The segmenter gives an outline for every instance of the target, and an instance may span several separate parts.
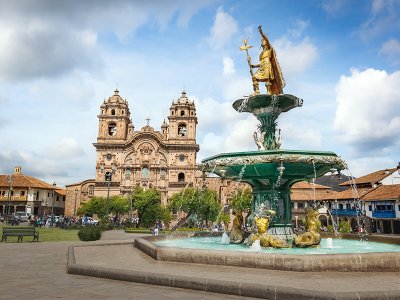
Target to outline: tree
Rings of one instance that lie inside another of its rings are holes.
[[[217,200],[217,193],[214,191],[206,188],[202,190],[191,188],[184,188],[181,192],[175,194],[171,197],[170,210],[174,212],[181,211],[185,212],[186,214],[185,218],[181,219],[177,224],[181,225],[188,219],[193,215],[197,216],[199,220],[216,221],[221,210],[221,207]]]
[[[98,197],[94,196],[90,200],[86,202],[78,209],[77,214],[80,215],[90,215],[97,214],[101,218],[105,217],[106,213],[107,199],[104,197]],[[118,215],[126,213],[129,211],[130,205],[129,199],[125,196],[119,195],[115,195],[110,197],[109,206],[109,212],[114,215],[118,217]]]
[[[106,214],[106,198],[102,197],[95,197],[97,196],[93,197],[88,201],[82,204],[82,206],[78,209],[77,213],[79,216],[86,215],[91,215],[96,214],[100,217],[104,217]]]
[[[139,225],[145,227],[149,227],[154,225],[158,220],[162,220],[167,224],[170,220],[170,213],[166,209],[161,206],[161,198],[160,193],[156,190],[152,188],[145,190],[137,186],[133,192],[133,205],[138,214],[139,220]]]
[[[130,201],[129,196],[115,195],[110,197],[109,210],[110,212],[115,214],[116,218],[117,217],[121,214],[124,214],[129,212],[130,206]]]
[[[237,193],[234,196],[231,201],[231,208],[237,213],[244,213],[248,214],[251,210],[252,204],[252,197],[253,199],[252,191],[249,189],[238,189]]]

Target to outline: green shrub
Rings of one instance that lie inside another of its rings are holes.
[[[339,232],[344,233],[350,233],[351,231],[351,225],[349,221],[340,221],[339,226]]]
[[[78,232],[78,236],[81,241],[92,241],[99,240],[101,237],[102,231],[100,230],[102,229],[97,226],[88,226],[81,228]]]
[[[334,227],[332,225],[328,225],[327,227],[327,231],[331,233],[335,232],[334,231]]]
[[[114,229],[113,226],[108,218],[105,217],[100,220],[99,225],[98,225],[102,232],[103,231],[110,230]]]

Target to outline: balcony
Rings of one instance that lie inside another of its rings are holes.
[[[331,209],[331,214],[334,216],[357,216],[357,213],[360,213],[360,211],[358,211],[355,209]]]
[[[11,196],[10,199],[10,201],[27,201],[27,196]],[[0,196],[0,201],[9,201],[8,196]]]
[[[183,188],[189,183],[181,181],[179,182],[171,182],[169,183],[169,187],[174,188]]]
[[[393,210],[373,210],[372,215],[373,218],[395,218],[396,216],[395,211]]]

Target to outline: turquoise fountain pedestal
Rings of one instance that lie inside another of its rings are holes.
[[[263,150],[247,152],[225,153],[202,160],[203,171],[212,172],[226,179],[245,182],[251,185],[253,190],[253,212],[263,202],[267,207],[276,211],[276,215],[271,223],[271,233],[288,235],[292,234],[292,223],[290,193],[291,186],[295,183],[301,181],[310,181],[331,171],[342,170],[346,168],[345,162],[333,152],[298,150],[280,150],[275,135],[278,115],[302,104],[302,100],[290,95],[258,95],[253,97],[235,101],[233,107],[240,112],[251,112],[258,118],[261,124],[259,128],[260,139],[256,143]]]

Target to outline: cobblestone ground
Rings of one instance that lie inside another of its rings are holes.
[[[66,273],[67,251],[68,246],[73,245],[88,244],[81,242],[44,242],[34,243],[26,242],[22,243],[2,242],[0,246],[0,299],[11,299],[15,300],[24,299],[112,299],[162,299],[166,300],[173,299],[209,299],[213,300],[220,299],[251,299],[253,298],[240,297],[181,289],[170,288],[158,286],[110,280],[69,274]],[[101,242],[121,240],[126,240],[133,237],[121,232],[105,232]]]

